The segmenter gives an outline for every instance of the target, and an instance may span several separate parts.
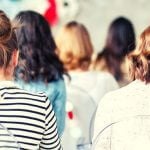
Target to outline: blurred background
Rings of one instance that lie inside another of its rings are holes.
[[[100,51],[103,47],[108,27],[111,21],[115,18],[119,16],[124,16],[130,19],[133,23],[136,31],[136,35],[140,35],[139,34],[144,28],[150,24],[150,16],[149,12],[150,8],[150,1],[148,0],[0,0],[0,9],[4,10],[7,14],[11,18],[13,19],[16,13],[21,10],[28,10],[28,9],[37,11],[44,15],[47,19],[51,25],[54,36],[61,25],[66,23],[67,22],[72,20],[76,20],[84,24],[88,29],[91,35],[92,40],[94,45],[95,51]]]

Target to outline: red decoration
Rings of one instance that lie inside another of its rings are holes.
[[[70,118],[72,120],[74,117],[73,113],[74,112],[70,111],[68,113],[69,120]]]
[[[48,0],[48,1],[50,4],[49,8],[47,9],[44,15],[46,19],[49,23],[51,26],[52,24],[52,26],[57,24],[58,20],[57,5],[55,0]]]

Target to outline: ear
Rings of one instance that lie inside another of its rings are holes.
[[[15,50],[14,52],[13,50],[12,59],[12,63],[14,67],[16,67],[18,63],[19,54],[19,50]]]

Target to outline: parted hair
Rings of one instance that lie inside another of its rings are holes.
[[[148,27],[141,33],[137,47],[128,57],[130,66],[130,74],[133,80],[136,79],[140,79],[140,80],[145,82],[148,83],[150,82],[150,26]]]
[[[89,33],[88,32],[88,31],[84,25],[75,21],[72,21],[65,25],[58,33],[56,37],[56,42],[58,49],[58,54],[64,65],[67,70],[73,70],[79,68],[84,70],[84,69],[89,67],[89,65],[91,62],[91,57],[93,52],[93,48]]]
[[[10,20],[5,13],[1,10],[0,11],[0,67],[7,68],[7,66],[8,66],[11,59],[11,58],[13,51],[18,50],[17,38],[16,37],[15,30],[15,26],[14,28]]]

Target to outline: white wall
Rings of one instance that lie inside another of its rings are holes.
[[[53,28],[54,34],[55,36],[55,34],[62,24],[66,23],[68,20],[72,20],[75,19],[85,24],[89,30],[91,35],[94,46],[96,51],[100,51],[102,49],[105,39],[108,27],[111,21],[115,18],[121,15],[122,16],[128,17],[134,24],[137,34],[138,35],[146,26],[150,25],[150,0],[56,0],[59,4],[64,3],[62,2],[66,1],[70,4],[71,8],[69,8],[63,11],[62,12],[61,7],[59,7],[61,11],[58,12],[62,13],[59,15],[62,16],[64,12],[65,16],[66,14],[65,18],[61,19],[61,21],[57,27]],[[22,0],[18,1],[15,5],[12,1],[8,0],[0,0],[0,9],[6,10],[7,14],[11,17],[13,17],[15,13],[21,9],[32,9],[37,10],[37,9],[41,12],[43,12],[46,8],[47,0]],[[71,13],[73,13],[73,11],[79,11],[76,13],[74,13],[75,17],[71,17]],[[24,2],[23,5],[19,3]]]
[[[142,32],[142,31],[146,26],[150,25],[150,0],[79,0],[80,8],[79,7],[79,12],[75,19],[85,24],[89,30],[91,34],[92,39],[96,51],[100,51],[102,49],[105,39],[108,27],[111,21],[115,18],[121,15],[122,16],[128,17],[133,23],[135,27],[137,34],[137,35]]]

